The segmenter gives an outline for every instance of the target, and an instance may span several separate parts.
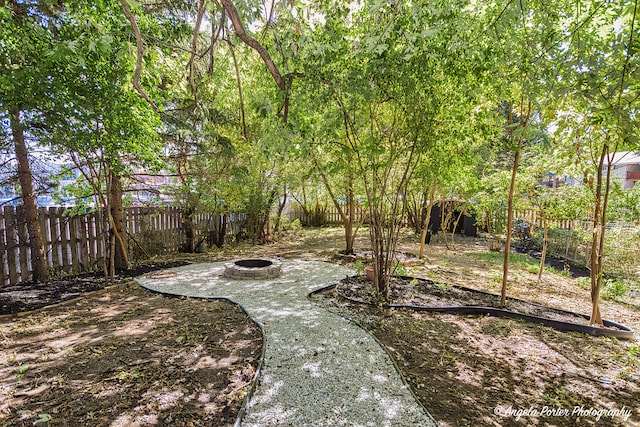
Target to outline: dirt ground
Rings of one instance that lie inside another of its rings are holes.
[[[222,302],[164,298],[129,285],[86,297],[67,305],[0,323],[0,425],[227,425],[233,422],[260,355],[260,332],[240,310]],[[516,320],[479,316],[420,313],[349,304],[332,294],[320,296],[317,302],[354,319],[377,336],[395,360],[415,394],[442,426],[561,425],[640,425],[640,349],[637,342],[562,332]],[[436,237],[427,248],[426,260],[409,262],[403,274],[498,293],[500,260],[488,255],[486,243],[481,239],[456,237],[456,246],[448,248]],[[297,230],[274,244],[256,247],[241,244],[203,254],[173,256],[156,262],[202,262],[253,256],[327,260],[359,267],[355,260],[337,255],[344,245],[340,229]],[[589,293],[574,277],[546,271],[539,285],[529,262],[513,263],[508,295],[551,307],[589,313]],[[635,292],[617,299],[602,301],[603,316],[636,329],[640,328],[640,300]],[[399,248],[410,257],[418,251],[417,238],[406,232]],[[366,252],[368,238],[364,229],[355,245]],[[623,413],[596,412],[608,409]]]
[[[233,425],[260,359],[262,340],[260,329],[238,307],[224,301],[166,298],[132,284],[118,286],[85,297],[69,305],[64,305],[0,324],[0,426],[170,426]]]

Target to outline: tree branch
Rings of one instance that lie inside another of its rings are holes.
[[[231,20],[236,34],[243,42],[256,51],[260,55],[279,88],[284,91],[286,90],[286,83],[270,56],[265,47],[249,35],[247,33],[242,23],[238,12],[235,6],[231,0],[220,0]]]
[[[191,47],[191,55],[188,63],[189,75],[189,82],[194,98],[194,104],[197,108],[197,90],[195,82],[195,58],[197,53],[198,45],[198,39],[200,31],[201,24],[204,16],[205,10],[205,4],[204,0],[200,0],[198,7],[197,17],[194,30]]]
[[[136,57],[136,67],[135,69],[132,83],[134,88],[153,109],[157,111],[158,107],[140,85],[139,81],[142,70],[142,64],[144,52],[144,43],[135,17],[131,11],[127,2],[127,0],[119,0],[123,8],[124,12],[132,27],[136,41],[137,54]]]

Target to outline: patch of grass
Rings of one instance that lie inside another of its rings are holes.
[[[615,279],[604,279],[602,286],[602,296],[604,299],[613,300],[617,298],[625,295],[628,291],[628,285],[624,281]]]
[[[502,319],[496,318],[489,318],[482,324],[481,328],[482,332],[488,335],[496,336],[501,337],[506,337],[512,334],[514,325],[513,321],[509,320]]]
[[[553,267],[549,266],[550,267],[545,267],[545,270],[565,277],[571,277],[571,274],[569,270],[559,270]]]
[[[441,290],[443,290],[447,289],[452,286],[451,285],[447,283],[437,283],[437,287]]]
[[[501,283],[503,275],[502,272],[494,272],[490,277],[491,281],[498,283]]]
[[[603,299],[611,300],[615,300],[615,299],[625,295],[629,290],[629,285],[624,280],[614,279],[603,279],[601,291],[601,295]],[[575,282],[581,289],[589,290],[591,286],[591,279],[588,277],[578,277]]]
[[[577,285],[581,288],[585,290],[589,290],[591,285],[590,284],[590,278],[588,277],[580,277],[575,280],[575,281]]]
[[[543,396],[544,401],[550,406],[559,407],[571,407],[582,403],[579,397],[575,395],[564,387],[560,386],[561,387],[556,387],[544,393]]]
[[[530,265],[527,267],[527,271],[532,274],[538,274],[539,270],[539,266],[534,265]]]
[[[467,254],[469,256],[475,259],[481,260],[494,263],[502,263],[504,259],[504,254],[497,252],[472,252]],[[528,266],[535,266],[539,265],[539,260],[528,255],[515,253],[510,253],[510,263],[515,265]]]

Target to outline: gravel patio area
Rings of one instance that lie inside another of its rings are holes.
[[[326,426],[436,426],[434,420],[416,400],[402,379],[389,356],[372,335],[348,320],[317,305],[307,298],[310,292],[338,281],[353,272],[343,266],[317,261],[282,261],[282,277],[265,280],[236,280],[223,277],[224,263],[196,264],[153,273],[136,279],[143,287],[167,294],[211,298],[227,298],[241,305],[263,328],[265,335],[264,358],[255,389],[248,402],[242,421],[242,426],[298,426],[303,425]]]

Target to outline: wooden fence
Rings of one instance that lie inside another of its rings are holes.
[[[38,213],[44,241],[45,254],[53,277],[100,270],[108,253],[108,237],[109,229],[106,216],[102,211],[72,216],[69,210],[62,208],[39,208]],[[125,209],[127,240],[130,259],[135,262],[153,256],[178,252],[186,242],[185,232],[181,212],[176,208],[145,208],[137,207]],[[28,244],[28,234],[22,206],[5,206],[0,209],[0,286],[21,283],[29,280],[31,275],[31,256]],[[219,215],[205,214],[198,214],[192,219],[195,238],[206,237],[208,232],[216,230],[222,220]],[[238,234],[244,220],[243,215],[232,215],[227,220],[227,233]]]
[[[297,205],[293,206],[289,213],[289,217],[292,221],[298,219],[302,225],[309,226],[342,225],[343,221],[341,216],[338,210],[334,204],[328,205],[318,205],[305,211],[301,206]],[[355,204],[354,218],[354,222],[368,224],[369,210],[365,205]],[[402,226],[408,226],[408,222],[407,218],[402,218]],[[343,212],[347,212],[347,205],[343,203],[341,205]]]
[[[547,222],[549,228],[554,228],[568,230],[588,230],[593,228],[593,221],[584,220],[554,219],[550,218]],[[543,219],[536,210],[528,209],[529,210],[515,211],[514,214],[514,219],[522,219],[541,228],[543,227]]]

